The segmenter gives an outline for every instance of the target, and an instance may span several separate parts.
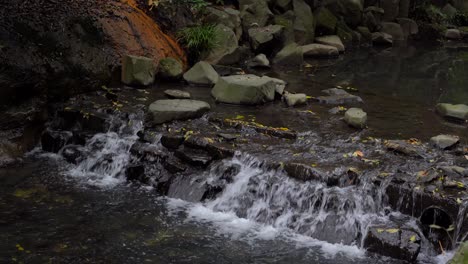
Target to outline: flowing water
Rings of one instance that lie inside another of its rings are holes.
[[[274,159],[275,149],[268,153],[251,145],[252,152],[263,153],[258,155],[239,151],[233,158],[213,163],[206,171],[198,171],[182,180],[176,189],[169,191],[171,198],[158,197],[152,185],[129,184],[125,180],[124,170],[132,161],[130,153],[132,145],[138,140],[137,133],[142,129],[143,113],[137,112],[129,116],[115,115],[109,120],[110,128],[108,132],[95,134],[81,148],[88,154],[75,165],[66,163],[61,155],[47,154],[35,149],[22,163],[0,170],[0,263],[288,263],[402,263],[400,261],[367,253],[362,249],[363,235],[371,222],[403,221],[405,225],[418,229],[415,219],[393,211],[388,207],[385,190],[390,180],[384,180],[377,186],[365,176],[356,185],[337,187],[314,181],[304,183],[288,177],[282,169],[273,169],[262,161],[265,157]],[[356,52],[336,61],[310,61],[312,66],[302,71],[270,73],[288,81],[290,90],[316,96],[320,95],[320,90],[339,84],[358,89],[370,117],[369,130],[359,137],[405,138],[416,137],[425,140],[440,132],[460,135],[466,143],[466,125],[453,125],[436,116],[431,109],[437,101],[468,102],[466,90],[466,76],[457,74],[466,57],[464,52],[447,51],[443,49],[415,50],[411,47],[402,51]],[[341,171],[340,148],[348,148],[349,143],[342,138],[355,133],[339,123],[338,118],[328,112],[331,106],[313,104],[302,109],[316,112],[312,118],[306,118],[276,103],[260,107],[243,107],[214,105],[214,114],[222,116],[235,115],[255,115],[257,122],[278,127],[289,127],[301,132],[304,138],[297,141],[293,147],[308,149],[317,144],[316,151],[323,161]],[[189,202],[191,197],[200,195],[195,186],[214,184],[223,180],[226,185],[222,193],[213,199],[200,203]],[[451,253],[437,256],[423,240],[423,249],[418,259],[419,263],[445,263]],[[179,87],[191,91],[195,98],[211,100],[203,88]],[[230,168],[236,168],[230,179],[220,178],[220,174]],[[149,101],[161,96],[160,87],[147,96]],[[463,219],[467,206],[466,202],[458,214]],[[160,174],[156,160],[151,174]],[[458,225],[456,236],[460,239],[467,235],[458,233],[462,228]],[[159,144],[155,143],[154,148],[164,150]],[[396,167],[401,160],[395,161]]]

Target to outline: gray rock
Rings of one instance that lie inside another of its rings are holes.
[[[293,9],[295,16],[294,24],[293,24],[295,40],[298,44],[302,45],[312,43],[314,39],[315,33],[315,28],[314,17],[310,6],[303,0],[293,0]]]
[[[319,44],[313,43],[315,44],[311,44],[303,46],[302,45],[302,49],[304,57],[335,57],[339,55],[339,51],[336,47],[327,45]]]
[[[367,113],[362,110],[363,109],[357,108],[351,108],[346,111],[344,118],[347,124],[356,128],[365,128],[367,120]]]
[[[235,76],[221,77],[218,82],[211,91],[212,96],[219,102],[234,104],[244,104],[251,105],[260,104],[274,100],[276,87],[276,83],[269,77],[261,77],[254,75],[233,75]]]
[[[149,58],[140,56],[126,55],[122,61],[122,82],[127,85],[147,86],[153,83],[155,79],[156,70],[156,66],[153,60]]]
[[[265,78],[271,80],[275,85],[275,92],[279,95],[283,95],[285,89],[287,85],[287,83],[283,80],[277,78],[273,78],[268,76],[264,76],[261,78]]]
[[[419,28],[417,24],[414,20],[407,18],[397,18],[397,21],[400,25],[403,31],[404,35],[406,39],[411,35],[413,35],[418,34],[419,30]]]
[[[219,77],[218,74],[210,64],[206,62],[202,61],[196,64],[188,71],[183,75],[184,80],[191,84],[202,85],[211,85],[215,84],[218,80]]]
[[[432,137],[430,140],[431,143],[438,148],[443,149],[448,149],[453,147],[457,144],[458,144],[460,139],[459,138],[458,136],[448,135],[437,135],[439,136]]]
[[[457,9],[453,7],[450,3],[447,3],[441,10],[441,12],[448,16],[449,17],[450,17],[456,14],[457,13]]]
[[[325,93],[329,96],[321,96],[317,97],[317,99],[320,103],[333,104],[349,104],[362,103],[363,101],[359,96],[353,95],[341,89],[335,88],[334,88],[321,91]]]
[[[335,0],[336,4],[332,5],[331,5],[330,9],[337,17],[341,16],[343,17],[345,22],[352,27],[355,27],[361,24],[362,20],[362,16],[363,10],[362,1],[360,0]]]
[[[272,52],[271,50],[275,48],[278,49],[277,45],[282,46],[281,38],[282,32],[283,34],[284,27],[279,25],[270,25],[266,27],[257,27],[249,29],[248,32],[249,37],[251,46],[254,51],[259,52]]]
[[[389,225],[375,225],[368,228],[368,232],[364,240],[364,247],[370,252],[372,252],[398,259],[404,260],[412,263],[416,260],[421,248],[421,238],[416,231],[406,228],[401,228],[397,226]]]
[[[394,21],[397,16],[398,16],[399,12],[399,1],[401,0],[381,0],[380,3],[380,7],[382,7],[385,11],[383,18],[384,21]]]
[[[233,30],[230,28],[222,24],[218,24],[215,28],[215,30],[220,39],[218,44],[207,54],[203,56],[203,60],[213,64],[230,65],[235,64],[239,62],[239,56],[234,56],[238,48],[238,40]]]
[[[329,35],[327,36],[317,37],[315,40],[317,43],[327,45],[332,46],[337,48],[339,52],[344,52],[345,48],[344,44],[343,43],[340,38],[336,35]]]
[[[393,46],[393,37],[390,35],[386,33],[382,32],[375,32],[373,33],[372,34],[372,42],[377,45]]]
[[[287,105],[290,107],[306,104],[307,100],[307,98],[306,94],[301,93],[297,94],[292,94],[288,93],[284,95],[285,100]]]
[[[247,66],[250,68],[269,68],[270,66],[270,62],[266,56],[265,54],[259,54],[247,62]]]
[[[303,61],[303,55],[302,48],[295,43],[291,43],[283,48],[280,52],[278,52],[273,60],[274,65],[285,66],[293,66],[302,65]]]
[[[188,92],[183,91],[174,89],[167,89],[169,90],[165,90],[164,92],[168,97],[176,99],[190,99],[191,97],[190,93]]]
[[[401,41],[405,40],[405,35],[400,25],[400,24],[392,22],[384,22],[380,24],[382,25],[381,32],[391,35],[393,41]]]
[[[247,30],[253,27],[263,27],[267,25],[269,21],[273,18],[273,14],[269,8],[267,0],[255,0],[257,1],[252,1],[248,3],[244,4],[239,3],[240,5],[240,11],[241,9],[240,15],[242,23],[244,30]]]
[[[323,7],[318,9],[314,12],[314,16],[316,20],[316,29],[317,33],[324,35],[334,34],[335,33],[336,25],[338,20],[334,14],[329,11],[330,10],[325,7]]]
[[[173,79],[180,79],[183,73],[183,68],[182,63],[173,58],[168,57],[168,58],[161,59],[159,63],[159,69],[158,73],[161,78],[166,79],[172,80]]]
[[[242,29],[240,15],[240,11],[230,8],[220,9],[212,7],[207,7],[205,10],[206,15],[204,17],[204,22],[208,24],[212,24],[219,25],[221,24],[229,28],[234,31],[238,40],[242,35]]]
[[[439,103],[436,107],[437,112],[445,117],[452,118],[464,121],[464,120],[468,120],[468,105],[460,104],[456,105],[444,103]]]
[[[174,99],[172,100],[159,100],[152,103],[149,107],[149,113],[151,114],[153,123],[156,124],[160,124],[171,121],[176,120],[183,120],[201,117],[205,113],[209,111],[211,107],[208,103],[201,101],[185,99]]]
[[[445,38],[455,40],[461,39],[462,36],[460,30],[456,29],[447,29],[444,34]]]
[[[372,34],[368,28],[363,26],[359,26],[361,27],[357,27],[357,31],[361,34],[362,39],[361,43],[364,44],[371,44],[372,42]]]

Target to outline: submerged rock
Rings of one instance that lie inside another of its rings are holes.
[[[437,135],[439,136],[432,137],[430,140],[433,145],[441,149],[448,149],[453,147],[458,143],[459,143],[460,138],[458,136],[448,135]]]
[[[436,107],[437,112],[445,117],[451,118],[464,121],[464,120],[468,120],[468,105],[460,104],[456,105],[444,103],[439,103]]]
[[[152,117],[152,122],[155,124],[160,124],[171,121],[176,120],[182,120],[196,118],[201,117],[205,113],[209,111],[211,107],[208,103],[201,101],[185,99],[176,99],[172,100],[159,100],[152,103],[149,107],[149,112]]]
[[[171,89],[167,89],[169,90],[165,90],[164,92],[168,97],[178,99],[190,99],[191,97],[190,93],[188,92],[183,91],[179,90]]]
[[[419,148],[405,141],[401,140],[389,140],[384,143],[384,144],[387,149],[410,156],[419,157],[421,157]]]
[[[196,64],[188,71],[183,75],[184,80],[188,82],[189,84],[202,85],[211,85],[215,84],[218,80],[219,76],[218,74],[210,64],[204,61],[201,61]]]
[[[339,55],[339,52],[337,48],[333,46],[328,45],[318,44],[314,43],[316,44],[311,44],[303,46],[302,47],[304,57],[316,57],[320,58],[327,57],[335,57]]]
[[[357,108],[351,108],[346,111],[344,118],[347,124],[356,128],[363,128],[366,126],[367,120],[367,113],[362,110],[363,109]]]
[[[331,89],[321,91],[329,95],[327,96],[321,96],[317,97],[317,100],[322,103],[331,104],[347,104],[362,103],[363,101],[359,96],[353,95],[349,93],[342,89],[335,88],[331,88]]]
[[[332,46],[337,48],[339,52],[344,52],[345,48],[345,47],[343,43],[340,38],[336,35],[331,35],[327,36],[317,37],[315,40],[317,43],[327,45]]]
[[[175,59],[170,57],[161,60],[160,59],[158,73],[159,75],[162,79],[173,80],[181,78],[183,73],[183,67],[182,63]]]
[[[372,226],[368,228],[368,232],[364,240],[364,246],[368,251],[398,259],[404,260],[409,262],[413,262],[416,260],[421,248],[421,239],[417,232],[413,230],[405,228],[401,228],[394,226],[378,225],[376,226]]]
[[[250,105],[261,104],[270,101],[274,101],[276,86],[275,82],[268,77],[261,77],[254,75],[232,75],[234,76],[221,77],[211,92],[212,96],[219,102],[234,104],[245,104]]]
[[[154,61],[150,58],[139,56],[128,55],[123,58],[122,63],[122,83],[129,85],[146,86],[151,84],[155,81],[156,67]]]

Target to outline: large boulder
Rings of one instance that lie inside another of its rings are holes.
[[[339,52],[344,52],[345,48],[345,47],[343,43],[340,38],[336,35],[331,35],[327,36],[317,37],[315,40],[317,43],[327,45],[332,46],[337,48]]]
[[[396,226],[375,225],[368,228],[368,232],[364,240],[364,248],[371,252],[390,257],[407,261],[412,263],[416,260],[421,248],[421,239],[418,233],[411,229],[405,228],[400,228]]]
[[[257,27],[249,29],[248,33],[252,49],[256,52],[264,53],[270,55],[276,51],[282,48],[282,35],[284,27],[280,25],[270,25],[266,27]]]
[[[241,24],[240,13],[239,11],[234,9],[230,8],[221,9],[213,7],[207,7],[205,10],[206,15],[204,17],[204,22],[208,24],[223,25],[229,28],[234,31],[238,40],[242,36],[242,32],[243,32]]]
[[[160,124],[171,121],[176,120],[183,120],[201,117],[202,115],[210,110],[210,106],[208,103],[201,101],[185,99],[174,99],[170,100],[159,100],[152,103],[149,107],[149,114],[151,115],[153,124]]]
[[[393,21],[397,18],[399,14],[400,0],[381,0],[380,3],[380,7],[384,9],[385,11],[383,18],[384,21]]]
[[[215,84],[218,80],[219,76],[218,74],[210,64],[204,61],[201,61],[196,64],[188,71],[183,75],[184,80],[191,84],[200,85],[211,85]]]
[[[400,25],[403,31],[406,40],[409,36],[418,34],[419,30],[419,28],[417,24],[414,20],[407,18],[397,18],[397,21]]]
[[[353,127],[358,128],[363,128],[366,126],[367,120],[367,113],[362,110],[363,109],[357,108],[349,108],[345,113],[344,119],[347,124]]]
[[[468,120],[468,105],[460,104],[456,105],[445,103],[441,103],[436,106],[436,108],[437,112],[443,116],[446,117],[450,118],[465,121],[463,120]]]
[[[353,27],[360,25],[362,21],[362,16],[363,8],[361,0],[330,0],[328,7],[336,16],[340,16],[344,18],[347,24]]]
[[[382,25],[381,32],[386,33],[392,36],[392,40],[395,41],[404,41],[405,39],[405,35],[400,24],[392,22],[384,22],[380,24]]]
[[[130,55],[126,55],[122,61],[122,73],[121,78],[123,83],[128,85],[145,86],[152,84],[155,80],[156,68],[154,61],[150,58]]]
[[[251,105],[262,104],[274,100],[276,87],[277,84],[269,77],[261,77],[254,75],[232,75],[234,76],[222,77],[218,80],[218,82],[214,87],[211,92],[212,95],[218,102],[234,104],[244,104]]]
[[[170,58],[165,58],[159,61],[158,75],[163,79],[165,79],[172,80],[181,78],[183,73],[183,67],[182,63],[177,60],[173,58],[169,57]]]
[[[316,23],[316,33],[320,35],[328,35],[333,34],[335,33],[336,25],[338,20],[334,14],[330,12],[327,8],[323,7],[318,9],[314,12],[314,15]]]
[[[148,57],[157,64],[161,58],[173,57],[185,64],[186,60],[184,52],[173,38],[163,33],[156,22],[130,1],[112,0],[107,1],[93,0],[70,0],[56,1],[38,0],[26,4],[21,0],[9,0],[0,9],[0,42],[2,47],[0,54],[0,103],[16,103],[15,99],[21,100],[39,94],[55,98],[61,98],[88,91],[100,89],[102,85],[108,85],[119,72],[123,57],[128,54]]]
[[[314,17],[310,6],[303,0],[293,0],[293,9],[295,16],[294,24],[293,26],[294,30],[295,40],[299,45],[308,44],[313,42],[315,34],[315,28]]]
[[[302,45],[302,49],[304,57],[317,57],[321,58],[326,57],[335,57],[339,55],[339,52],[337,48],[333,46],[314,43],[315,44],[311,44],[303,46]]]
[[[273,14],[269,8],[267,0],[258,0],[256,1],[250,1],[244,4],[240,4],[240,15],[242,23],[243,29],[247,30],[253,27],[262,27],[266,26],[273,17]]]
[[[340,39],[346,48],[352,46],[353,42],[353,30],[346,24],[344,20],[340,20],[339,22],[338,20],[336,34]],[[357,42],[358,42],[359,45],[359,39]]]
[[[259,54],[247,62],[247,66],[250,68],[269,68],[270,66],[270,62],[266,56],[265,54]]]
[[[212,64],[229,65],[239,63],[240,57],[237,51],[238,47],[238,41],[237,37],[235,33],[232,29],[228,27],[223,24],[218,24],[215,28],[216,33],[217,31],[217,36],[219,36],[219,41],[215,47],[207,54],[203,56],[203,60],[208,62]]]
[[[273,60],[273,64],[280,66],[298,66],[302,65],[303,61],[303,51],[301,46],[299,46],[295,43],[291,43],[283,48],[280,52],[278,52]]]

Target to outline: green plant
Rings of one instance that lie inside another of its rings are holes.
[[[436,24],[445,24],[447,21],[447,16],[437,7],[433,5],[429,4],[430,5],[422,5],[414,10],[413,13],[414,18],[418,21],[419,21]]]
[[[187,48],[191,57],[196,60],[203,54],[209,52],[217,46],[219,41],[219,37],[215,25],[198,25],[200,26],[188,27],[181,30],[177,33],[178,41]]]
[[[460,26],[458,27],[464,26],[468,26],[468,14],[467,12],[463,12],[459,11],[449,18],[450,23],[456,26]]]

